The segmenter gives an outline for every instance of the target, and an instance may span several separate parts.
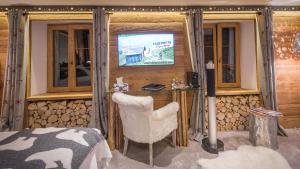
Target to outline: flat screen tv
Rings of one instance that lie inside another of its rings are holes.
[[[118,34],[118,60],[119,66],[123,67],[128,66],[144,66],[165,65],[174,65],[174,34],[170,33],[154,33],[134,34]]]

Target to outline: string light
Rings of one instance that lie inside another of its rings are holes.
[[[148,12],[156,11],[173,12],[193,10],[212,11],[260,11],[264,10],[283,11],[300,11],[300,6],[246,6],[231,6],[227,7],[217,6],[212,7],[210,6],[192,6],[182,7],[168,6],[146,7],[128,7],[118,6],[120,7],[112,6],[104,6],[106,7],[101,7],[104,11],[104,9],[108,11],[122,11],[126,12],[135,11],[150,11]],[[29,7],[23,6],[25,7],[7,7],[5,6],[1,7],[0,5],[0,12],[8,12],[6,11],[17,9],[31,11],[51,11],[55,12],[60,11],[92,11],[98,8],[98,6],[82,7],[84,6],[72,7],[63,6],[57,7],[59,6],[54,6],[48,7],[50,6],[33,7],[27,6]]]

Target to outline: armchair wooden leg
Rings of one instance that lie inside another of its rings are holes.
[[[153,144],[149,144],[149,164],[152,168],[153,166]]]
[[[172,143],[175,148],[176,146],[176,128],[172,133]]]
[[[128,138],[126,137],[124,137],[124,142],[123,155],[125,156],[127,152],[128,144]]]

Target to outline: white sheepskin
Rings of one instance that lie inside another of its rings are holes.
[[[245,145],[242,146],[241,146],[236,150],[232,150],[219,153],[219,157],[212,159],[202,159],[198,160],[198,164],[203,168],[201,169],[291,169],[291,168],[285,158],[279,153],[271,149],[264,147],[257,147]]]

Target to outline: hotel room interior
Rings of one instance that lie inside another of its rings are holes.
[[[167,0],[163,1],[131,0],[50,0],[46,1],[32,0],[0,0],[0,168],[27,169],[53,168],[82,169],[152,169],[300,169],[300,0]]]

